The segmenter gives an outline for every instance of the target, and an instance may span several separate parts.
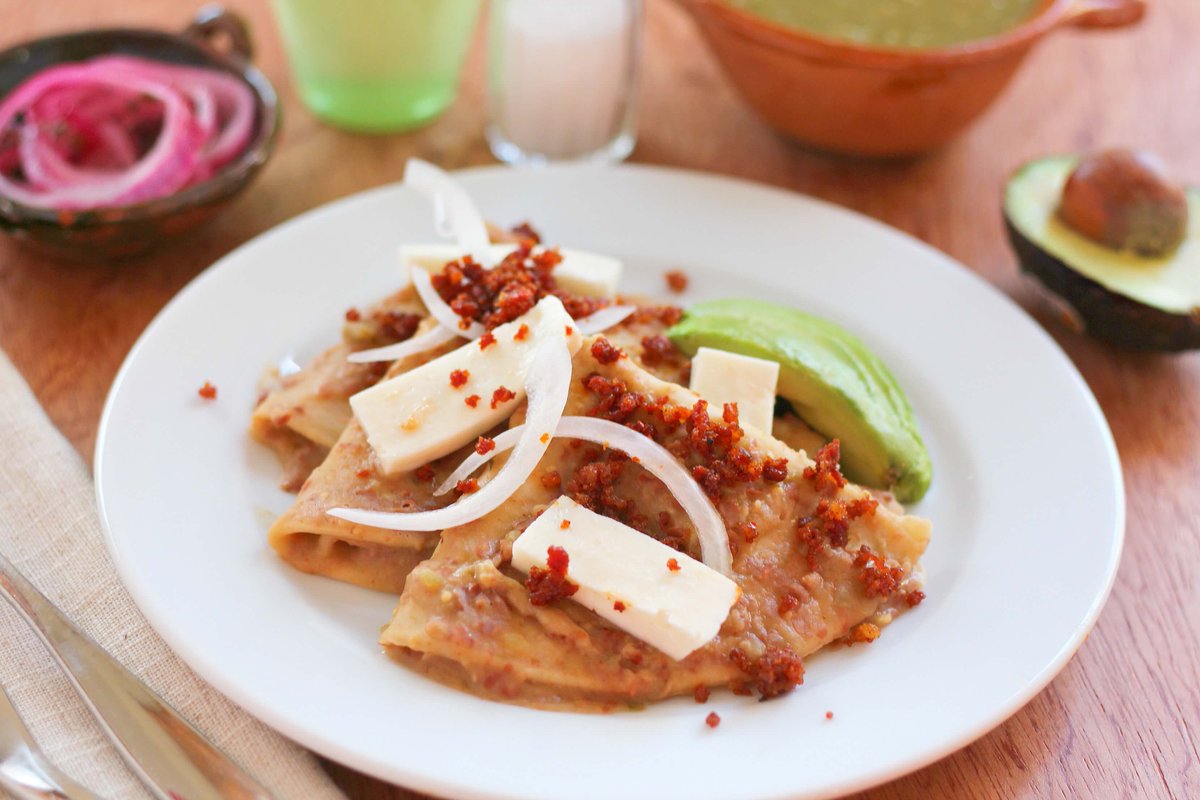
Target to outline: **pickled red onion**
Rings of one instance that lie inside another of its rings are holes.
[[[0,102],[0,144],[0,184],[0,194],[27,205],[62,210],[120,206],[166,196],[210,177],[244,150],[253,132],[255,109],[252,92],[242,80],[214,69],[176,65],[123,56],[106,56],[83,62],[50,67],[25,81]]]

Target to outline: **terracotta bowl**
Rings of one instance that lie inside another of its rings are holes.
[[[1093,29],[1119,27],[1139,22],[1145,12],[1146,0],[1045,0],[1039,10],[1023,24],[998,36],[944,48],[924,50],[873,47],[838,41],[780,26],[716,0],[676,0],[693,15],[713,52],[741,93],[772,127],[802,142],[833,152],[872,156],[900,156],[920,154],[945,144],[982,113],[1004,89],[1031,48],[1050,32],[1065,27]]]
[[[169,196],[130,205],[65,212],[27,206],[0,195],[0,230],[52,254],[91,260],[113,260],[141,254],[205,222],[250,182],[272,152],[279,125],[277,97],[268,80],[250,63],[252,48],[246,27],[239,17],[216,6],[204,8],[184,31],[178,34],[147,30],[121,29],[87,31],[50,37],[21,44],[0,53],[0,98],[35,73],[59,63],[79,61],[114,52],[162,61],[215,68],[235,75],[251,87],[256,103],[255,128],[244,152],[211,178]]]

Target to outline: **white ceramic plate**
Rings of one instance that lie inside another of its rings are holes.
[[[475,798],[819,798],[864,788],[925,765],[980,736],[1022,706],[1062,668],[1093,624],[1110,588],[1122,546],[1124,505],[1118,460],[1106,422],[1080,376],[1048,336],[1007,299],[940,253],[875,222],[801,196],[725,179],[657,169],[624,169],[475,170],[461,177],[488,217],[504,224],[529,219],[553,242],[613,254],[627,261],[626,289],[663,295],[663,270],[683,266],[693,287],[682,301],[741,294],[791,304],[829,317],[861,336],[891,368],[912,400],[935,466],[933,489],[914,510],[935,522],[927,558],[927,601],[887,629],[878,643],[811,657],[804,687],[781,699],[762,704],[720,693],[704,707],[682,698],[635,713],[584,715],[538,711],[492,703],[442,687],[389,661],[374,644],[394,598],[294,572],[277,560],[264,541],[267,526],[292,500],[278,489],[275,458],[244,435],[260,369],[288,354],[302,361],[337,339],[343,309],[379,297],[397,284],[396,244],[435,238],[429,207],[399,187],[370,191],[304,215],[250,242],[205,272],[162,311],[131,353],[115,382],[103,417],[96,455],[97,490],[112,552],[127,586],[157,631],[206,679],[270,725],[320,753],[376,776],[435,794]],[[214,404],[196,397],[205,379],[220,389]],[[703,725],[710,709],[723,718],[716,731]]]

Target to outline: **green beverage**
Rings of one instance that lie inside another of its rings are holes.
[[[301,99],[316,115],[336,126],[364,132],[396,132],[420,126],[440,114],[454,99],[461,69],[479,10],[479,0],[274,0],[274,8],[286,43]]]

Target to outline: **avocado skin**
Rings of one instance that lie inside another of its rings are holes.
[[[1005,228],[1022,270],[1070,305],[1080,316],[1089,335],[1119,346],[1134,349],[1177,352],[1200,348],[1200,317],[1164,311],[1114,292],[1071,268],[1067,263],[1045,251],[1018,230],[1005,213]]]
[[[877,488],[890,489],[902,503],[916,502],[927,492],[933,475],[929,455],[919,435],[908,400],[882,362],[855,337],[829,321],[789,308],[754,300],[726,299],[694,305],[667,334],[677,347],[692,356],[701,345],[779,362],[780,368],[778,394],[787,399],[806,422],[826,436],[840,439],[843,469],[852,481]]]
[[[1077,160],[1072,157],[1050,156],[1028,162],[1017,169],[1005,183],[1001,204],[1006,231],[1021,268],[1077,312],[1088,334],[1111,344],[1131,349],[1176,352],[1200,348],[1200,315],[1168,311],[1121,294],[1080,273],[1066,261],[1050,253],[1019,229],[1008,206],[1016,184],[1037,170],[1057,162],[1069,167]],[[1189,187],[1184,191],[1192,198],[1200,196],[1200,189]]]

